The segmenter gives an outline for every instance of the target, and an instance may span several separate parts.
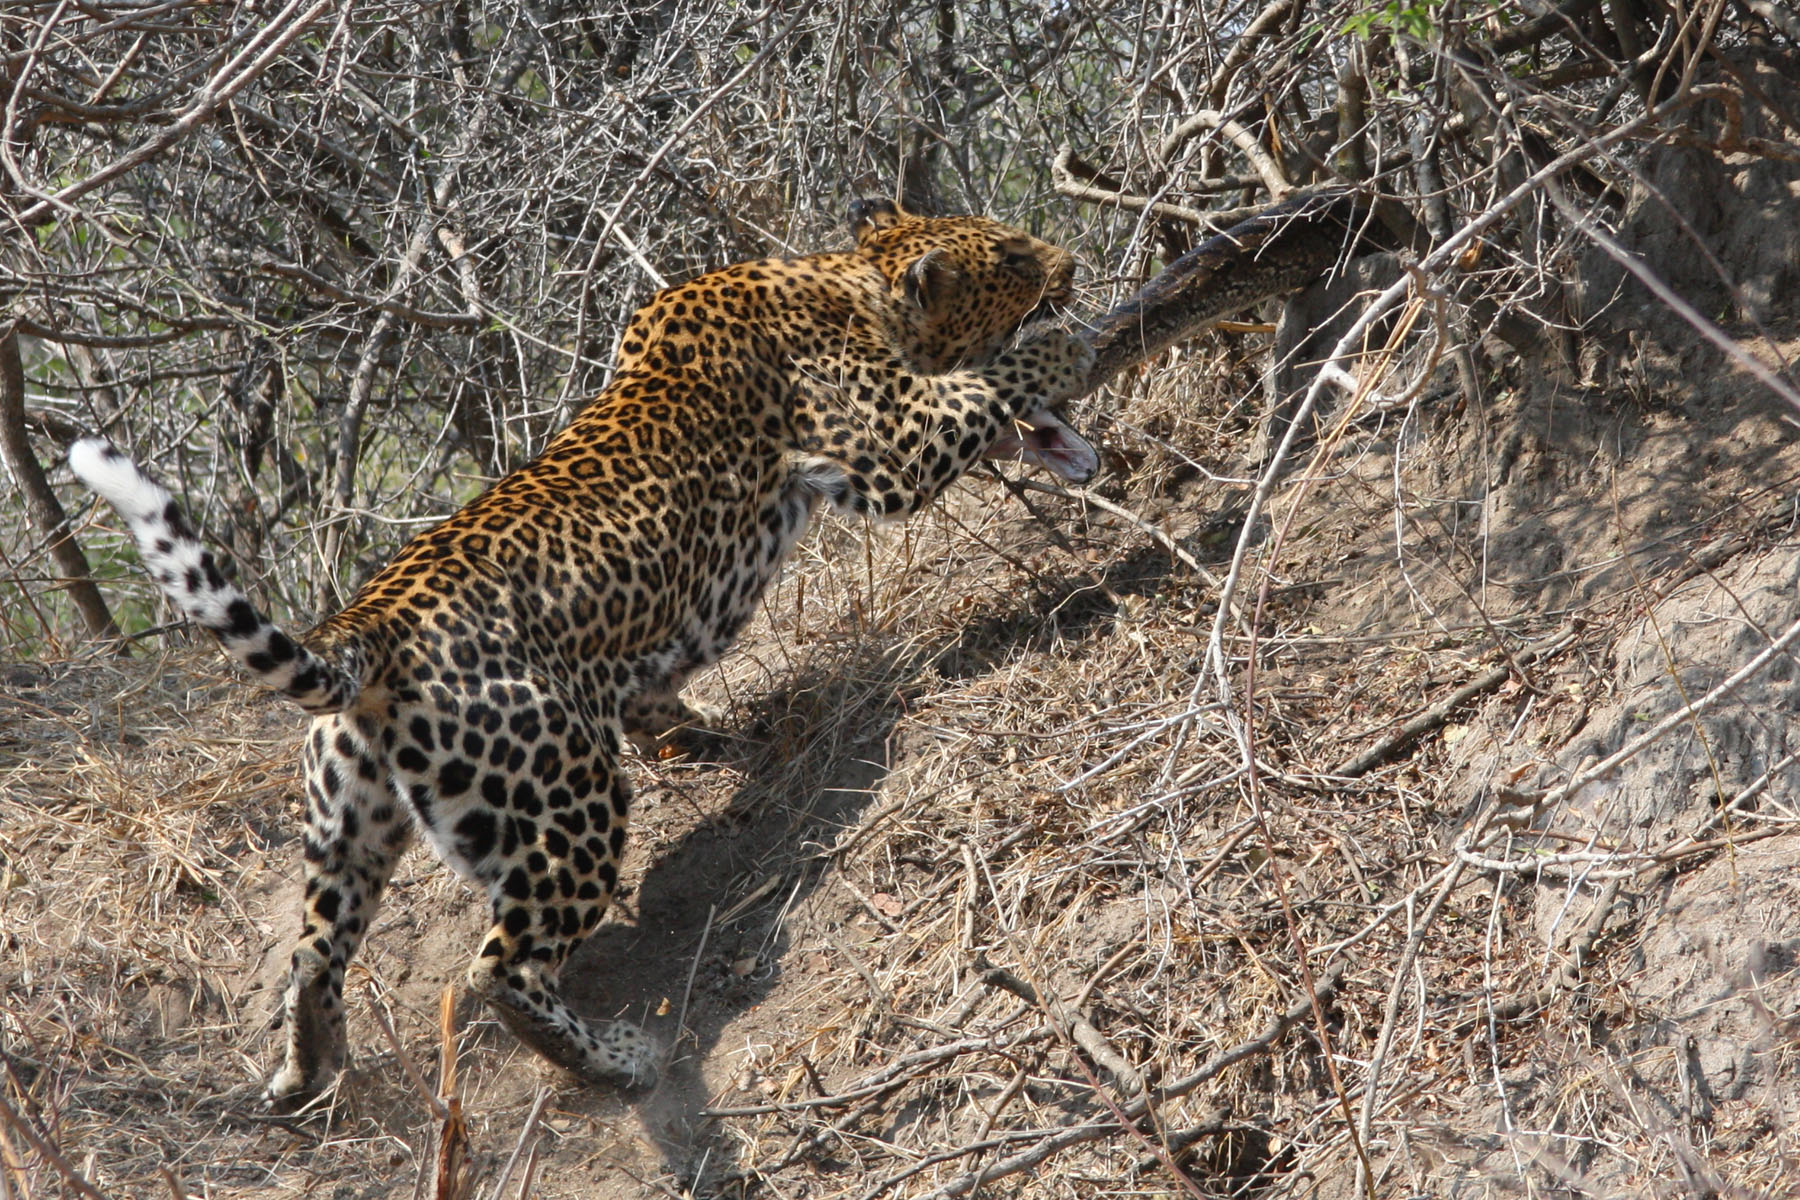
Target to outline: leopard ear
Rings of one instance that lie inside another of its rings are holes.
[[[927,310],[943,299],[959,277],[958,269],[942,249],[933,249],[912,263],[905,273],[906,293],[910,302],[922,310]]]
[[[859,244],[875,233],[896,226],[907,215],[893,200],[882,198],[871,198],[854,200],[849,207],[849,224]]]

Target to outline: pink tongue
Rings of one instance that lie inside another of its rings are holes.
[[[1047,412],[1039,411],[1030,414],[1021,420],[1020,427],[1003,435],[995,441],[986,454],[989,459],[1016,460],[1044,467],[1066,481],[1078,484],[1087,482],[1098,472],[1099,456],[1092,446],[1061,421]]]

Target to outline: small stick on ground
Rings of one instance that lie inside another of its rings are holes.
[[[540,1088],[511,1154],[489,1193],[491,1200],[502,1200],[504,1190],[527,1147],[531,1143],[545,1108],[552,1094],[552,1089],[548,1087]],[[529,1166],[527,1176],[521,1186],[521,1197],[529,1183]],[[535,1146],[531,1152],[535,1158]]]
[[[1092,1060],[1112,1074],[1121,1089],[1129,1095],[1141,1095],[1146,1087],[1143,1074],[1125,1058],[1097,1028],[1054,996],[1041,992],[1029,983],[1003,968],[995,966],[981,956],[976,962],[982,984],[1000,988],[1042,1009],[1059,1030],[1089,1055]]]
[[[448,1117],[448,1110],[442,1098],[429,1086],[405,1049],[385,1011],[379,1004],[375,985],[372,981],[369,987],[370,1011],[374,1014],[377,1024],[401,1065],[404,1074],[425,1099],[435,1119],[442,1121]]]
[[[92,1185],[66,1158],[56,1146],[41,1136],[4,1096],[0,1094],[0,1120],[16,1129],[22,1138],[61,1174],[78,1193],[93,1200],[107,1200],[106,1196]]]
[[[676,1025],[676,1038],[686,1037],[687,1031],[686,1018],[689,1008],[693,987],[700,962],[704,954],[717,911],[717,905],[710,905],[706,922],[703,927],[699,943],[690,966],[683,993],[683,998]]]
[[[1526,648],[1513,656],[1511,661],[1483,674],[1403,723],[1399,728],[1337,768],[1332,774],[1339,777],[1358,778],[1406,748],[1426,733],[1443,724],[1451,714],[1475,697],[1502,684],[1520,668],[1558,653],[1574,642],[1576,635],[1573,630],[1566,630],[1545,641]]]

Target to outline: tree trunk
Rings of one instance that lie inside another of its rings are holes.
[[[0,456],[19,485],[32,524],[47,540],[49,553],[91,635],[120,639],[119,630],[102,595],[92,579],[88,560],[68,529],[67,518],[31,448],[27,432],[25,382],[16,328],[9,323],[0,334]],[[127,648],[121,640],[118,651],[125,653]]]

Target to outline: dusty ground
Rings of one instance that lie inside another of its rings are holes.
[[[1260,528],[1241,620],[1225,620],[1239,707],[1222,710],[1204,659],[1221,575],[1241,529],[1259,339],[1208,342],[1089,414],[1115,456],[1093,504],[969,480],[945,508],[900,531],[824,526],[732,659],[699,688],[734,714],[718,763],[645,762],[622,903],[565,975],[584,1012],[641,1018],[671,1050],[664,1083],[646,1096],[585,1089],[549,1074],[459,993],[452,1018],[472,1192],[485,1195],[862,1197],[1195,1195],[1350,1196],[1365,1160],[1377,1195],[1791,1195],[1799,1188],[1800,878],[1792,869],[1800,698],[1793,659],[1780,654],[1728,698],[1654,736],[1644,752],[1585,780],[1576,777],[1756,657],[1800,618],[1794,427],[1730,368],[1708,359],[1678,387],[1648,368],[1583,385],[1580,372],[1514,368],[1472,404],[1440,375],[1400,409],[1361,408],[1289,475]],[[0,689],[0,1099],[0,1196],[131,1195],[372,1197],[439,1194],[441,1001],[485,925],[478,903],[422,852],[408,858],[350,982],[355,1068],[321,1112],[276,1119],[256,1104],[280,1042],[269,1024],[297,898],[295,714],[238,686],[205,648],[164,656],[12,664]],[[1800,350],[1791,327],[1739,333],[1771,362]],[[1131,1073],[1147,1075],[1152,1117],[1121,1133],[1117,1118],[1141,1096]],[[1254,699],[1254,778],[1237,732],[1246,690]],[[1298,1019],[1269,1043],[1256,1038],[1287,1011]]]

